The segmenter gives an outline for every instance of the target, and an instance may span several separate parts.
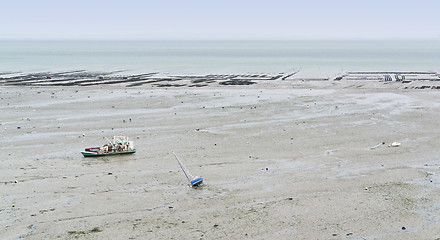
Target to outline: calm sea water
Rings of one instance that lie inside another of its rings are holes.
[[[440,72],[440,41],[0,41],[0,72],[51,72],[76,70],[99,71],[117,71],[122,70],[132,73],[160,72],[166,74],[181,74],[270,73],[300,71],[299,76],[320,77],[333,76],[345,71],[435,71]]]

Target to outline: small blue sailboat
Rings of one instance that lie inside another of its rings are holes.
[[[193,176],[186,170],[185,169],[179,160],[176,154],[173,151],[173,154],[175,157],[178,163],[182,170],[189,182],[191,187],[195,187],[199,186],[203,184],[203,177]]]

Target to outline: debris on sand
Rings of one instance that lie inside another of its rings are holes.
[[[385,142],[381,142],[383,143],[380,143],[372,147],[370,147],[371,150],[375,149],[383,145],[385,145]]]

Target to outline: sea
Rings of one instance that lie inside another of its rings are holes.
[[[242,74],[265,74],[297,72],[298,77],[331,77],[351,71],[429,71],[440,72],[440,40],[412,41],[261,41],[134,41],[74,40],[0,40],[0,75],[19,73],[76,71],[81,70],[93,72],[118,72],[122,74],[147,73],[158,73],[172,75]]]

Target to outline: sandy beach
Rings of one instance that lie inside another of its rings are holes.
[[[279,79],[272,81],[261,80],[257,84],[234,86],[211,83],[204,87],[142,85],[131,87],[121,84],[83,86],[0,86],[0,239],[440,239],[440,130],[438,122],[440,115],[439,91],[435,89],[416,89],[418,82],[405,89],[403,83],[371,81],[300,81]],[[85,159],[80,153],[84,148],[102,145],[114,135],[127,135],[135,142],[137,153],[130,155]],[[174,150],[189,171],[205,178],[204,187],[190,188],[173,155]],[[394,142],[401,143],[398,147],[389,146]]]

